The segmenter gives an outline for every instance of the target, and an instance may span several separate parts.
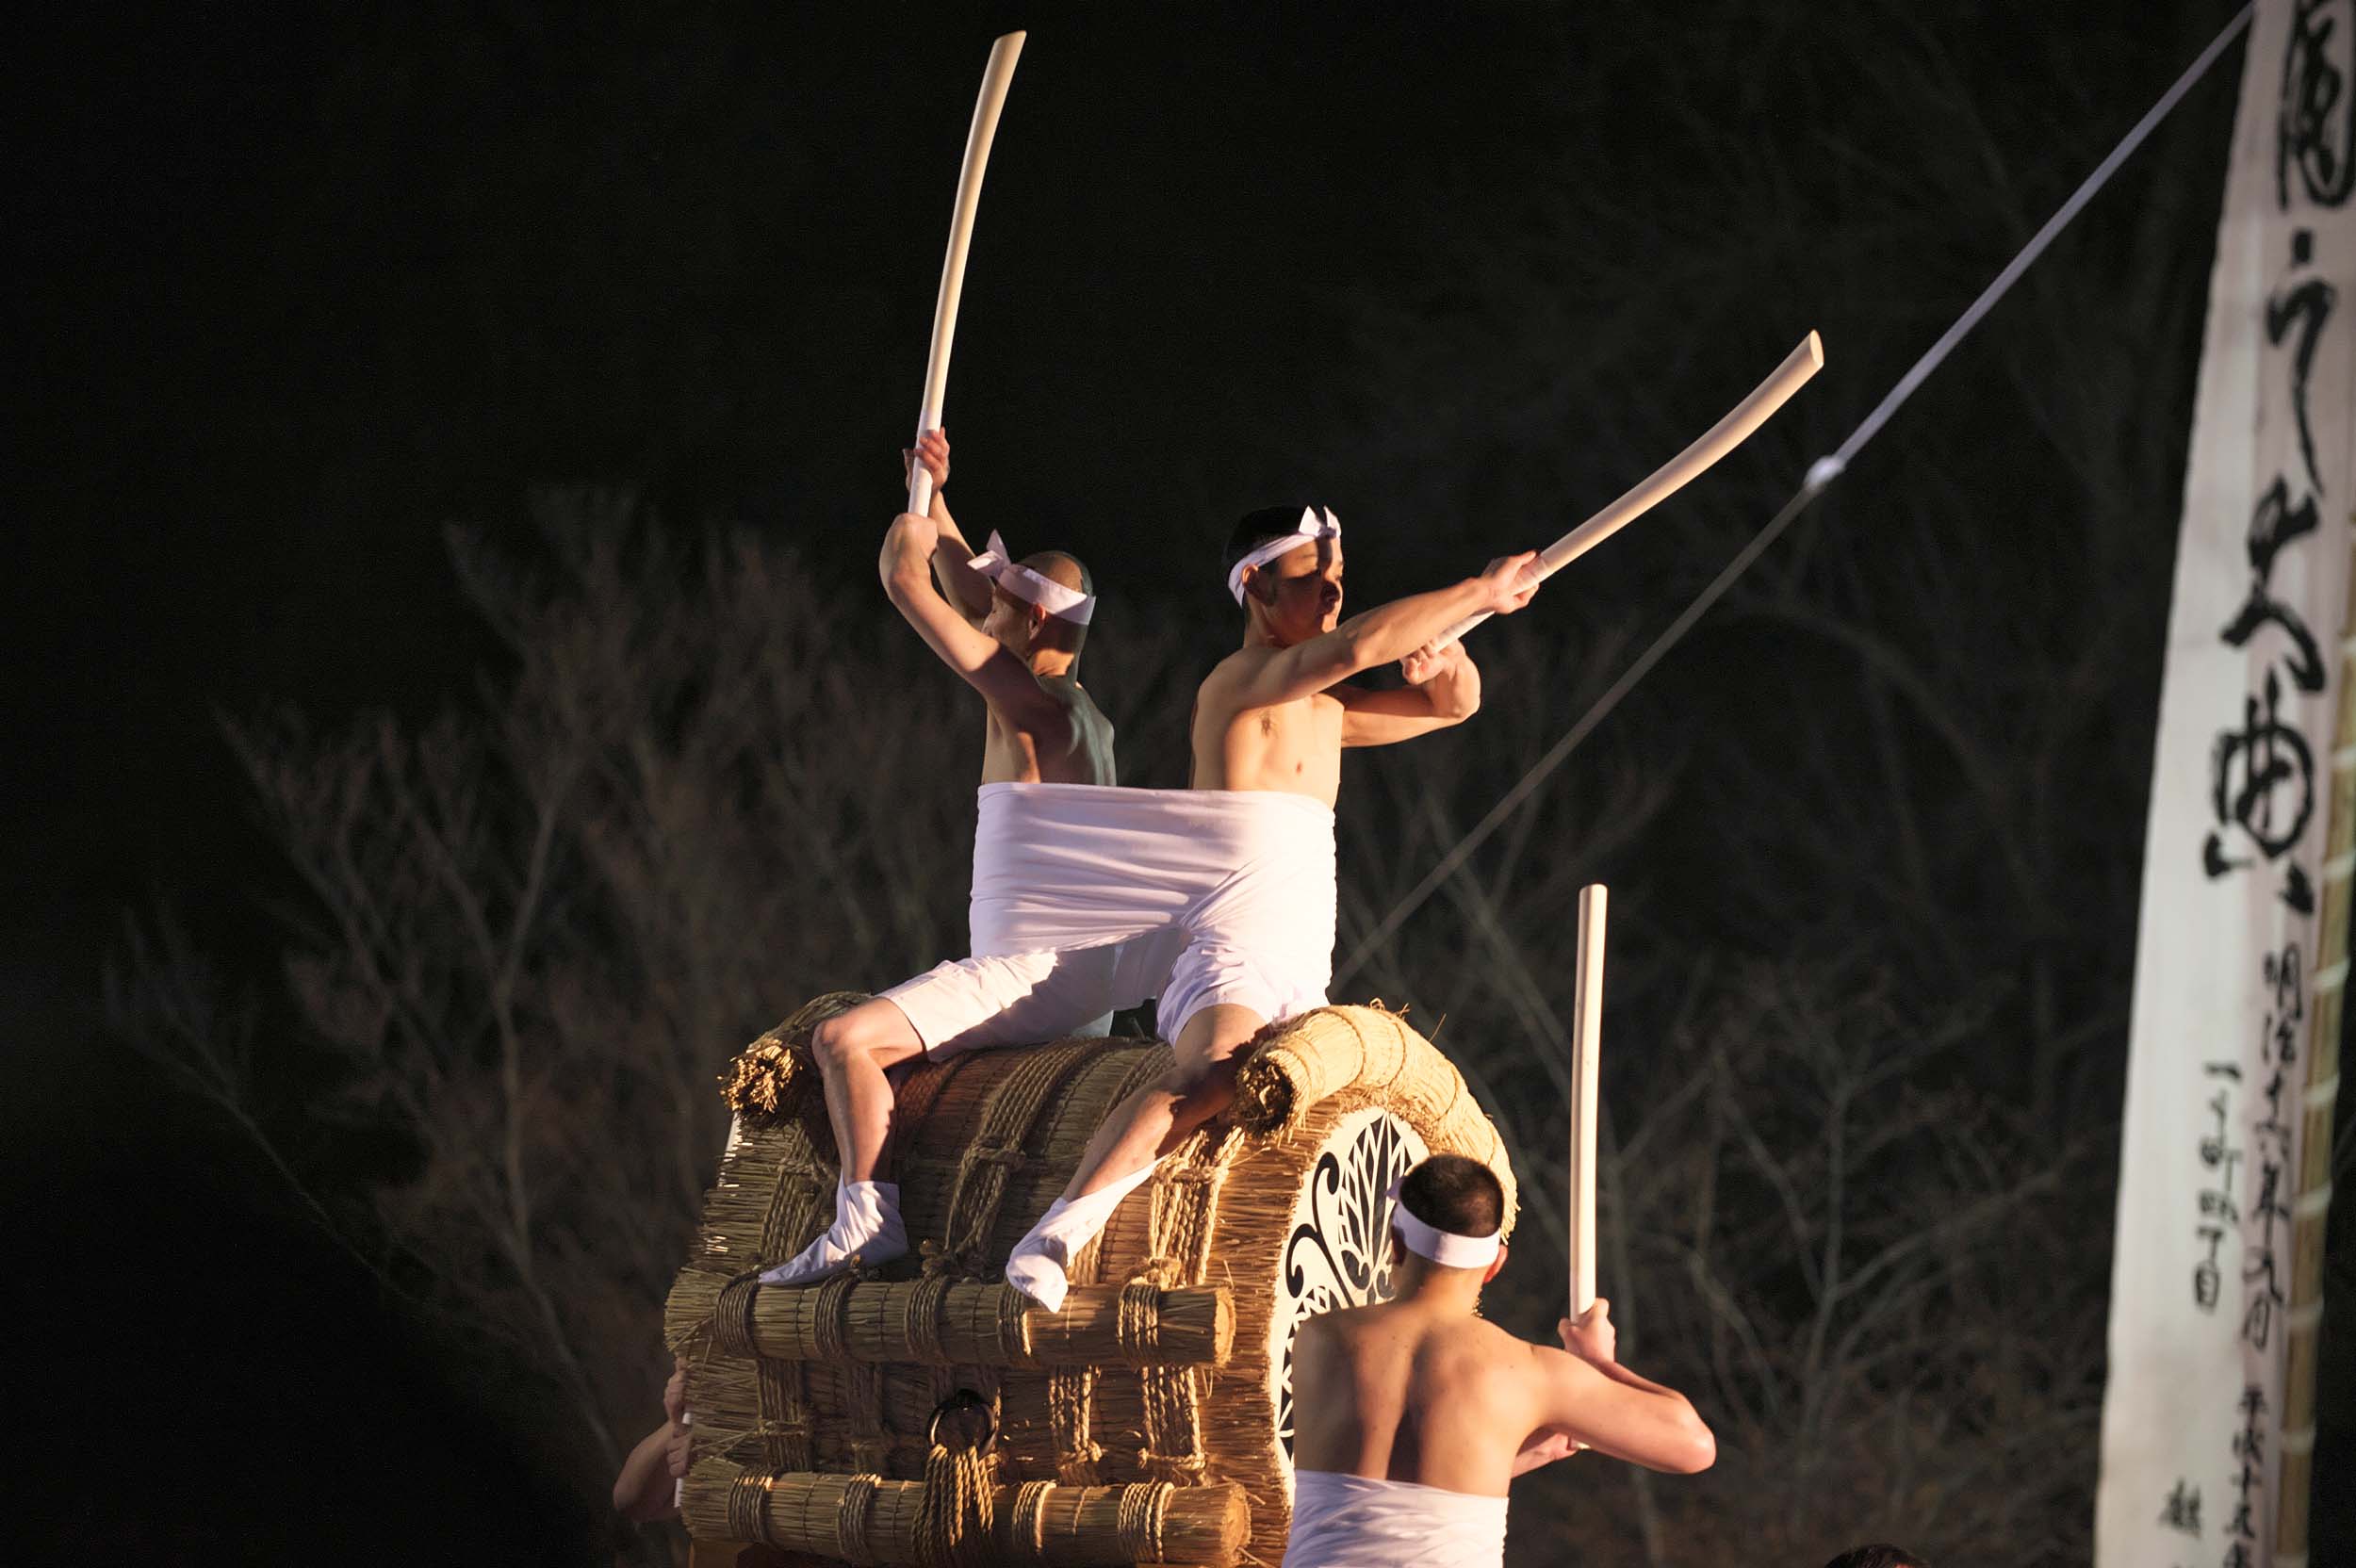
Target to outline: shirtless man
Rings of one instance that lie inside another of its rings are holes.
[[[1080,685],[1075,670],[1094,610],[1093,580],[1077,558],[1053,549],[1011,563],[993,532],[990,550],[977,555],[957,528],[944,499],[951,451],[943,430],[924,433],[909,460],[924,463],[935,480],[928,519],[903,513],[887,532],[878,567],[888,597],[929,646],[982,696],[987,720],[981,782],[1061,782],[1111,785],[1115,780],[1114,727]]]
[[[1480,706],[1480,675],[1460,644],[1432,646],[1444,630],[1478,612],[1511,613],[1528,603],[1536,586],[1521,580],[1533,553],[1514,554],[1448,588],[1402,598],[1341,622],[1344,565],[1339,524],[1329,510],[1284,507],[1252,512],[1236,526],[1225,556],[1228,590],[1246,614],[1243,644],[1200,683],[1191,726],[1193,791],[1302,796],[1312,808],[1294,831],[1325,836],[1322,890],[1297,879],[1299,906],[1256,931],[1200,937],[1184,951],[1162,995],[1161,1022],[1174,1030],[1172,1069],[1117,1106],[1091,1142],[1065,1193],[1014,1250],[1006,1277],[1050,1309],[1061,1305],[1070,1260],[1160,1159],[1233,1100],[1237,1051],[1271,1021],[1323,1004],[1333,944],[1331,821],[1344,748],[1395,743],[1463,722]],[[1409,684],[1382,691],[1350,684],[1349,678],[1398,661]]]
[[[1302,1322],[1294,1345],[1295,1498],[1285,1568],[1461,1568],[1501,1561],[1510,1478],[1583,1447],[1664,1472],[1697,1473],[1715,1462],[1715,1438],[1684,1396],[1619,1366],[1606,1300],[1559,1328],[1564,1350],[1524,1342],[1478,1317],[1479,1292],[1504,1266],[1502,1187],[1485,1165],[1444,1153],[1421,1162],[1396,1186],[1391,1255],[1398,1293],[1389,1302],[1323,1314]]]
[[[1115,784],[1114,728],[1079,683],[1075,668],[1096,601],[1086,567],[1068,553],[1050,550],[1011,562],[994,533],[988,552],[976,555],[959,533],[942,498],[950,468],[946,432],[924,432],[909,461],[924,463],[936,482],[928,517],[903,513],[893,520],[883,543],[878,567],[888,597],[925,642],[981,697],[987,718],[981,783]],[[795,1284],[822,1279],[857,1261],[872,1266],[907,1251],[896,1184],[879,1180],[889,1152],[894,1098],[888,1070],[924,1053],[926,1043],[889,992],[818,1025],[810,1040],[840,1158],[837,1213],[831,1228],[793,1259],[761,1276],[765,1283]]]

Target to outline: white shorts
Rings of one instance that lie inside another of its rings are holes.
[[[1165,931],[1123,942],[1073,950],[976,956],[943,962],[924,973],[879,993],[898,1006],[915,1030],[928,1057],[938,1059],[980,1047],[1045,1042],[1076,1035],[1102,1034],[1110,1027],[1111,1014],[1153,997],[1171,970],[1173,953],[1186,941],[1183,931]]]

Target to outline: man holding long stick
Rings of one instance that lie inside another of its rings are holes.
[[[799,1256],[761,1275],[764,1284],[805,1284],[858,1261],[872,1266],[906,1250],[895,1189],[875,1178],[890,1137],[890,1069],[915,1056],[1061,1038],[1108,1011],[1159,995],[1159,1021],[1178,1051],[1173,1072],[1121,1107],[1091,1148],[1073,1185],[1015,1250],[1006,1278],[1053,1311],[1067,1294],[1066,1262],[1172,1146],[1232,1099],[1235,1051],[1266,1024],[1324,1004],[1334,930],[1333,802],[1342,746],[1388,743],[1462,721],[1479,705],[1479,676],[1463,651],[1424,645],[1464,614],[1517,611],[1532,594],[1518,555],[1449,588],[1396,602],[1340,624],[1342,558],[1333,514],[1284,508],[1246,517],[1229,552],[1228,587],[1247,612],[1246,645],[1211,674],[1197,697],[1194,790],[1155,792],[1022,776],[986,780],[979,792],[971,917],[973,956],[945,963],[820,1026],[813,1037],[843,1171],[834,1225]],[[1348,675],[1403,660],[1412,685],[1381,694],[1342,684]],[[927,606],[920,568],[886,551],[896,602]],[[893,523],[894,539],[924,538],[924,521],[906,514]],[[949,629],[936,623],[926,634],[955,663]]]
[[[1076,665],[1096,602],[1088,571],[1074,556],[1053,550],[1012,561],[994,532],[988,551],[975,555],[960,534],[942,497],[950,467],[945,432],[928,431],[908,457],[932,481],[927,517],[903,513],[887,532],[878,565],[887,595],[925,643],[981,696],[987,719],[981,784],[1116,784],[1113,727],[1078,682]],[[836,1217],[830,1228],[794,1258],[763,1275],[764,1282],[793,1284],[822,1279],[859,1260],[872,1266],[907,1250],[895,1184],[880,1180],[889,1151],[893,1094],[888,1071],[924,1053],[927,1043],[889,993],[819,1024],[811,1041],[841,1159]],[[1056,988],[1046,985],[1048,961],[1034,962],[1026,992],[1010,983],[990,1000],[1006,1003],[1001,1029],[1038,1028],[1041,1038],[1075,1032],[1111,1009],[1109,1001],[1072,1017],[1068,1008],[1106,995],[1117,953],[1109,949],[1066,959]],[[976,952],[1001,951],[984,928],[969,934]],[[937,1050],[996,1041],[935,1037]]]
[[[1118,1106],[1086,1152],[1070,1186],[1010,1255],[1006,1279],[1050,1309],[1061,1306],[1069,1261],[1163,1157],[1232,1101],[1238,1049],[1269,1023],[1325,1004],[1335,923],[1333,817],[1343,748],[1394,743],[1464,721],[1480,705],[1480,675],[1459,644],[1430,645],[1466,616],[1513,612],[1528,603],[1537,585],[1524,575],[1533,554],[1505,557],[1476,577],[1340,621],[1344,568],[1339,522],[1329,509],[1255,511],[1238,524],[1226,553],[1227,587],[1245,615],[1244,644],[1200,684],[1191,728],[1193,811],[1218,821],[1219,897],[1185,923],[1186,940],[1160,992],[1158,1022],[1176,1052],[1170,1071]],[[1033,837],[1051,845],[1064,834],[1074,804],[1044,802]],[[1350,677],[1399,661],[1410,684],[1383,692],[1349,684]],[[1130,825],[1107,818],[1108,833]]]
[[[1246,644],[1204,680],[1197,697],[1192,790],[1132,790],[1029,775],[986,779],[979,792],[970,922],[973,955],[943,964],[820,1026],[812,1037],[843,1168],[835,1223],[802,1253],[761,1275],[763,1284],[805,1284],[858,1262],[872,1266],[907,1250],[895,1187],[877,1179],[891,1133],[890,1069],[917,1056],[1062,1038],[1108,1011],[1159,995],[1159,1021],[1177,1050],[1173,1070],[1115,1110],[1069,1188],[1009,1257],[1006,1279],[1052,1311],[1063,1304],[1067,1262],[1172,1147],[1232,1099],[1235,1050],[1267,1024],[1324,1004],[1335,920],[1333,809],[1343,746],[1390,743],[1463,721],[1479,705],[1479,676],[1461,648],[1426,645],[1466,614],[1518,611],[1536,589],[1522,574],[1531,555],[1511,557],[1451,587],[1398,601],[1342,623],[1340,526],[1331,513],[1284,508],[1247,516],[1229,549],[1227,586],[1247,613]],[[1009,654],[985,637],[960,638],[908,550],[930,541],[934,525],[907,513],[894,521],[884,566],[895,600],[958,671],[976,685]],[[1397,660],[1405,663],[1409,687],[1377,693],[1344,684],[1347,677]]]
[[[1715,1438],[1685,1396],[1620,1366],[1606,1300],[1559,1326],[1563,1350],[1522,1341],[1479,1317],[1480,1291],[1505,1265],[1503,1188],[1485,1165],[1443,1153],[1422,1161],[1393,1188],[1391,1252],[1399,1290],[1390,1301],[1320,1315],[1303,1321],[1294,1347],[1295,1495],[1285,1568],[1470,1568],[1501,1560],[1511,1478],[1584,1447],[1665,1472],[1693,1473],[1715,1462]]]

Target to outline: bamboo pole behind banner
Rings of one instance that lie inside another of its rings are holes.
[[[1595,1190],[1601,1013],[1608,890],[1602,883],[1584,886],[1579,894],[1572,1044],[1568,1212],[1569,1219],[1569,1309],[1574,1319],[1587,1312],[1596,1298]]]
[[[2301,1568],[2307,1558],[2324,1267],[2342,1027],[2348,976],[2351,891],[2356,883],[2356,544],[2351,545],[2350,605],[2344,617],[2338,708],[2333,738],[2327,844],[2322,879],[2322,922],[2302,1096],[2302,1145],[2296,1192],[2292,1200],[2292,1255],[2275,1557],[2276,1568]]]
[[[1026,35],[1016,30],[995,40],[977,99],[959,177],[947,251],[939,291],[917,433],[941,427],[945,398],[945,386],[965,268],[976,208],[998,121]],[[933,486],[930,472],[920,463],[911,463],[908,511],[922,516],[929,510]]]

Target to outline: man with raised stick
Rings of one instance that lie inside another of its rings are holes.
[[[1333,928],[1331,817],[1343,746],[1390,743],[1462,719],[1479,703],[1479,680],[1458,640],[1490,615],[1519,608],[1543,580],[1682,487],[1758,428],[1823,366],[1822,344],[1812,331],[1763,383],[1683,452],[1542,552],[1497,562],[1480,578],[1338,624],[1343,562],[1336,519],[1306,509],[1288,526],[1286,508],[1252,514],[1240,524],[1229,552],[1229,590],[1247,613],[1246,642],[1202,683],[1192,725],[1193,790],[1246,795],[1288,795],[1324,807],[1323,823],[1301,823],[1302,837],[1323,834],[1322,867],[1303,869],[1292,919],[1254,918],[1248,944],[1190,938],[1161,1000],[1160,1021],[1177,1054],[1170,1073],[1117,1108],[1086,1153],[1065,1193],[1011,1253],[1007,1280],[1052,1309],[1064,1298],[1068,1262],[1159,1161],[1232,1099],[1236,1050],[1267,1024],[1324,1002]],[[1399,659],[1411,683],[1405,691],[1373,692],[1343,684],[1350,675]]]
[[[967,547],[942,498],[950,465],[945,432],[927,431],[908,460],[931,481],[926,517],[902,513],[887,531],[878,566],[888,597],[925,642],[984,701],[986,728],[981,784],[1115,784],[1113,727],[1078,682],[1076,662],[1097,603],[1087,569],[1067,552],[1046,551],[1013,562],[995,531],[982,555]],[[872,1266],[907,1250],[895,1184],[880,1179],[888,1157],[893,1099],[889,1070],[923,1054],[926,1043],[889,993],[820,1023],[811,1039],[840,1159],[836,1217],[829,1228],[795,1257],[762,1275],[765,1282],[790,1284],[824,1278],[858,1259]],[[1110,949],[1068,959],[1065,989],[1025,1007],[1011,993],[1004,1026],[1050,1037],[1108,1023],[1108,1005],[1073,1018],[1062,1012],[1061,995],[1098,996],[1110,987]],[[970,946],[976,952],[998,952],[985,930],[969,930]],[[1105,966],[1088,987],[1074,984],[1088,965]]]
[[[1715,1437],[1684,1396],[1618,1365],[1607,1300],[1559,1325],[1563,1350],[1522,1341],[1479,1317],[1481,1289],[1505,1266],[1503,1188],[1487,1167],[1460,1155],[1437,1154],[1420,1163],[1392,1187],[1393,1299],[1305,1319],[1294,1343],[1295,1493],[1284,1568],[1464,1568],[1501,1561],[1511,1478],[1585,1447],[1657,1470],[1693,1474],[1715,1462]]]
[[[980,1046],[1034,1044],[1076,1033],[1109,1010],[1160,996],[1159,1022],[1176,1042],[1178,1069],[1116,1112],[1073,1186],[1015,1251],[1006,1277],[1053,1311],[1066,1295],[1065,1263],[1167,1150],[1232,1097],[1232,1054],[1265,1024],[1324,1004],[1334,929],[1333,803],[1343,745],[1388,743],[1462,721],[1479,705],[1478,673],[1461,650],[1418,651],[1439,630],[1469,613],[1516,611],[1534,590],[1519,576],[1530,556],[1513,557],[1453,587],[1399,601],[1338,626],[1342,572],[1338,523],[1330,513],[1285,509],[1247,517],[1231,552],[1228,586],[1247,611],[1246,646],[1213,672],[1197,698],[1195,784],[1187,791],[1111,789],[1085,776],[1046,777],[1038,740],[1001,754],[1008,776],[986,776],[978,796],[969,957],[946,962],[819,1026],[812,1039],[843,1165],[835,1223],[802,1253],[761,1275],[764,1284],[805,1284],[857,1263],[872,1266],[907,1250],[895,1188],[876,1178],[890,1140],[892,1068],[922,1054],[937,1058]],[[938,526],[905,513],[894,521],[883,565],[895,603],[998,710],[1021,708],[1022,679],[1009,648],[964,627],[924,582],[923,556]],[[1383,694],[1340,684],[1348,675],[1402,659],[1413,685]],[[993,609],[1003,637],[1048,635],[1054,614]],[[1017,595],[1028,585],[1002,574],[993,591]]]
[[[1217,918],[1191,920],[1160,996],[1158,1021],[1176,1056],[1170,1071],[1117,1106],[1086,1152],[1066,1192],[1013,1250],[1007,1280],[1052,1310],[1061,1305],[1070,1260],[1174,1147],[1232,1101],[1238,1050],[1269,1023],[1325,1004],[1335,921],[1333,821],[1343,748],[1393,743],[1464,721],[1480,706],[1480,675],[1459,644],[1430,645],[1467,617],[1515,612],[1535,593],[1531,552],[1500,559],[1479,576],[1340,621],[1345,566],[1339,524],[1331,510],[1268,508],[1242,518],[1226,550],[1227,588],[1245,614],[1243,646],[1218,664],[1199,687],[1191,727],[1192,792],[1227,800],[1230,814],[1254,820],[1246,856],[1289,859],[1284,875],[1263,874],[1258,897],[1234,900]],[[1400,662],[1409,685],[1380,691],[1350,684],[1351,676]]]

